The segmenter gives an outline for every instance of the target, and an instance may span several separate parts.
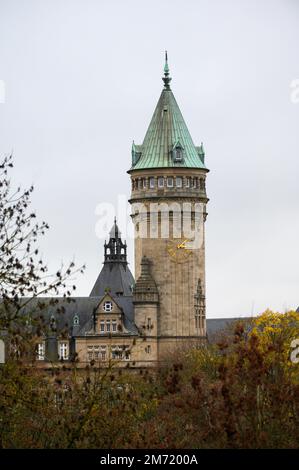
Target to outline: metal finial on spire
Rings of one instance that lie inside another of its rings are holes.
[[[167,51],[165,51],[165,58],[164,73],[164,77],[162,77],[162,79],[164,83],[164,89],[170,90],[170,85],[171,77],[169,77],[169,73],[168,58]]]

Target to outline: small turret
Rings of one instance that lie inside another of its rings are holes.
[[[133,300],[134,304],[139,303],[158,303],[159,300],[157,287],[155,282],[151,275],[150,270],[150,263],[149,259],[144,255],[141,262],[141,274],[137,281],[135,285],[133,296]]]
[[[158,308],[159,296],[157,286],[150,272],[150,260],[144,255],[141,262],[141,273],[135,285],[133,293],[133,300],[135,315],[135,323],[141,333],[142,334],[148,337],[152,337],[157,335]]]
[[[121,239],[121,233],[116,222],[116,217],[114,223],[110,231],[109,235],[110,237],[108,243],[105,242],[104,247],[104,263],[113,262],[119,263],[120,262],[127,264],[127,248],[126,241],[124,244]]]

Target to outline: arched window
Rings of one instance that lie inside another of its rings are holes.
[[[73,319],[73,326],[79,326],[79,316],[76,314]]]

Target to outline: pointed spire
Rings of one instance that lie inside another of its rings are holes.
[[[112,227],[109,233],[110,237],[110,238],[117,239],[121,237],[121,233],[117,225],[117,221],[115,216],[114,218],[114,222]]]
[[[164,86],[154,112],[143,141],[142,145],[132,144],[132,166],[130,170],[137,170],[141,169],[174,167],[199,168],[206,169],[204,161],[204,151],[202,146],[201,148],[195,146],[181,112],[170,87],[171,80],[168,63],[168,56],[166,51],[165,55],[164,74],[163,78]]]
[[[168,58],[167,51],[165,51],[165,58],[164,73],[164,77],[162,77],[162,79],[164,83],[164,89],[169,90],[170,90],[170,85],[171,77],[169,77],[169,73]]]
[[[121,233],[118,227],[116,217],[114,219],[114,223],[109,233],[109,239],[108,243],[105,242],[104,246],[105,258],[105,262],[122,262],[127,263],[127,248],[126,241],[124,244],[121,239]]]

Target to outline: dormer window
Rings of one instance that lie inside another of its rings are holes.
[[[113,308],[113,305],[111,301],[107,301],[105,302],[103,307],[105,312],[111,312]]]
[[[77,315],[75,315],[73,319],[73,326],[79,326],[79,316]]]
[[[132,155],[132,165],[134,166],[138,161],[141,155],[140,146],[136,146],[133,140],[131,153]]]
[[[173,146],[172,153],[173,161],[176,162],[183,162],[184,156],[184,149],[180,143],[178,141],[174,147]]]

